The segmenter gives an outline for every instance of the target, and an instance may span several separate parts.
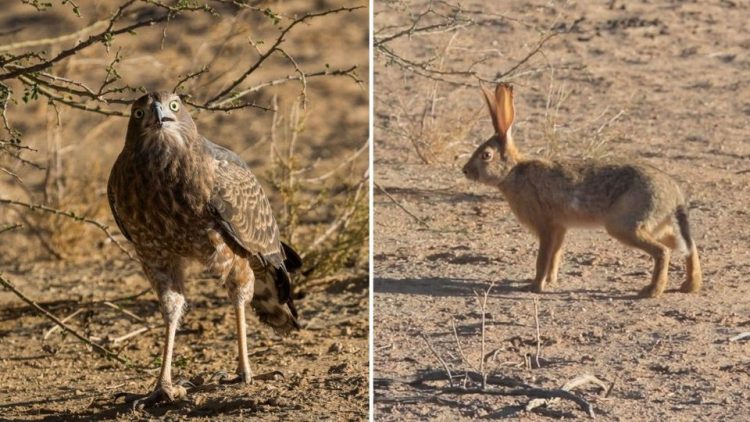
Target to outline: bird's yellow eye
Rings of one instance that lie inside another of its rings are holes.
[[[176,112],[177,111],[180,109],[180,105],[178,101],[176,100],[174,100],[170,102],[169,106],[171,110]]]
[[[143,109],[137,108],[139,109],[134,110],[133,115],[136,119],[140,119],[144,117],[144,113]]]

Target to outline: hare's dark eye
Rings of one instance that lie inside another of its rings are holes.
[[[493,155],[493,154],[491,150],[485,150],[481,155],[481,159],[485,161],[489,161],[492,159]]]
[[[143,109],[137,108],[139,109],[134,110],[133,115],[136,119],[140,119],[144,117],[144,113]]]
[[[169,107],[171,110],[175,112],[179,110],[180,109],[180,105],[178,101],[176,100],[174,100],[170,102]]]

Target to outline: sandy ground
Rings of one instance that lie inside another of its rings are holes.
[[[5,206],[0,208],[0,224],[22,223],[24,228],[0,235],[0,273],[59,318],[75,314],[67,324],[131,360],[133,368],[102,359],[73,338],[56,331],[43,338],[52,326],[9,292],[0,290],[0,420],[184,419],[361,420],[367,416],[368,320],[366,243],[353,246],[361,252],[328,279],[297,280],[308,287],[295,291],[303,330],[282,339],[250,315],[248,333],[251,366],[258,379],[250,386],[222,386],[212,375],[219,371],[233,372],[236,366],[236,341],[233,315],[223,287],[192,268],[187,290],[189,308],[176,340],[172,377],[193,382],[186,400],[133,414],[116,394],[122,392],[145,394],[153,387],[159,369],[163,332],[158,304],[151,292],[133,297],[149,287],[137,263],[126,257],[95,227],[62,219],[38,217]],[[200,14],[170,22],[163,41],[163,27],[145,28],[135,36],[121,38],[109,52],[99,45],[55,68],[56,72],[97,86],[118,49],[124,58],[117,69],[127,82],[153,89],[171,89],[179,78],[211,61],[211,75],[187,84],[187,91],[204,101],[238,76],[258,56],[248,38],[264,49],[278,32],[269,18],[253,12],[234,13],[231,5],[218,6],[226,14],[220,19]],[[338,168],[332,177],[301,185],[301,200],[306,201],[321,192],[331,192],[330,198],[301,215],[293,244],[303,251],[342,212],[341,202],[367,168],[366,153],[341,166],[341,159],[359,150],[368,138],[367,84],[360,86],[346,77],[308,79],[305,130],[299,135],[295,156],[303,178],[313,179]],[[23,157],[46,165],[56,149],[60,154],[60,183],[47,188],[58,206],[115,227],[105,199],[106,178],[124,139],[127,119],[99,116],[58,106],[62,125],[58,128],[56,111],[42,100],[12,106],[9,114],[28,145],[39,150]],[[368,69],[366,8],[353,12],[327,16],[298,27],[287,36],[284,48],[306,72],[358,66],[357,72],[366,79]],[[230,113],[193,112],[200,131],[215,142],[233,148],[252,166],[280,214],[281,196],[269,183],[274,165],[270,134],[274,113],[253,109]],[[112,14],[112,5],[81,0],[82,18],[75,18],[68,5],[42,14],[19,2],[0,13],[1,44],[69,33]],[[4,173],[0,179],[0,197],[39,203],[44,193],[44,171],[3,161],[26,182],[26,190]],[[299,95],[300,83],[288,83],[264,89],[249,99],[268,106],[278,97],[277,134],[279,148],[286,148],[292,103]],[[342,2],[259,2],[286,16],[340,7]],[[247,80],[248,86],[296,73],[286,58],[271,59]],[[64,259],[55,259],[39,240],[38,232]],[[122,342],[113,340],[144,327],[155,327]],[[49,46],[52,55],[63,47]]]
[[[525,413],[526,397],[436,394],[442,383],[408,384],[423,370],[443,368],[420,335],[424,335],[454,372],[480,366],[481,311],[477,298],[495,282],[487,301],[485,364],[490,373],[543,388],[557,388],[581,374],[592,374],[614,386],[608,397],[590,385],[577,390],[605,420],[741,420],[750,408],[750,343],[728,339],[750,329],[748,222],[750,150],[747,127],[750,110],[750,39],[744,29],[750,9],[742,2],[611,2],[509,2],[503,7],[470,0],[463,7],[509,17],[496,23],[448,31],[404,37],[388,45],[396,52],[415,61],[429,59],[451,42],[450,69],[464,69],[479,57],[487,58],[473,68],[486,78],[508,69],[532,50],[540,38],[533,28],[575,28],[550,40],[514,79],[517,107],[516,142],[524,153],[557,157],[602,154],[630,157],[655,165],[678,177],[690,195],[690,219],[703,264],[704,287],[697,295],[674,292],[685,277],[681,261],[673,257],[669,291],[656,300],[638,300],[633,296],[650,281],[651,261],[644,253],[624,247],[599,230],[570,232],[557,286],[540,295],[524,291],[533,272],[537,243],[515,220],[500,193],[463,181],[460,169],[473,147],[492,133],[478,88],[439,83],[412,76],[382,58],[376,64],[375,181],[427,226],[418,223],[381,191],[375,190],[375,415],[378,420],[449,420],[516,417],[526,420],[586,417],[574,404],[565,401]],[[422,163],[401,129],[424,115],[420,100],[435,98],[436,131],[460,136],[438,138],[430,164]],[[424,2],[407,2],[401,6],[376,5],[377,26],[387,35],[407,26],[407,8],[415,15],[426,7]],[[566,94],[555,119],[558,143],[547,143],[543,127],[552,113],[546,103],[551,91],[554,105],[561,85]],[[587,140],[608,120],[600,150]],[[454,336],[452,321],[470,365],[464,362]],[[540,345],[540,367],[526,365]],[[538,299],[539,343],[536,336],[534,298]],[[476,80],[446,77],[476,86]]]

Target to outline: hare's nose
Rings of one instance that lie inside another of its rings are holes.
[[[469,173],[467,168],[465,166],[462,170],[462,171],[464,175],[468,175],[468,173]]]

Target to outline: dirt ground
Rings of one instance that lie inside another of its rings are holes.
[[[400,38],[387,45],[403,57],[437,63],[447,44],[451,46],[444,71],[471,68],[486,79],[507,70],[533,50],[540,38],[535,28],[569,29],[549,41],[510,81],[515,85],[516,109],[515,141],[523,153],[554,157],[600,155],[631,157],[661,168],[677,177],[690,194],[690,222],[703,264],[704,287],[697,295],[674,292],[685,277],[682,261],[673,256],[669,291],[656,300],[638,300],[634,295],[650,281],[651,261],[645,254],[621,245],[600,230],[568,232],[558,285],[541,295],[524,291],[533,275],[537,241],[521,227],[498,192],[466,182],[459,170],[475,146],[491,135],[491,125],[475,80],[445,73],[438,77],[469,83],[469,88],[418,77],[377,55],[376,62],[375,180],[393,199],[376,188],[374,253],[375,415],[378,420],[450,420],[512,417],[527,420],[586,417],[572,402],[564,401],[526,413],[527,397],[437,394],[444,382],[411,383],[421,371],[443,369],[434,354],[439,354],[454,373],[480,366],[481,311],[477,298],[495,282],[487,301],[485,360],[489,373],[551,390],[582,374],[591,374],[614,386],[606,398],[591,384],[575,391],[593,404],[596,414],[608,420],[743,420],[750,409],[750,342],[728,340],[750,329],[750,258],[747,203],[750,196],[750,141],[746,125],[750,116],[750,39],[745,29],[750,10],[743,2],[593,2],[465,2],[461,6],[482,12],[476,18],[505,15],[492,23],[463,26],[458,32],[441,30]],[[410,26],[407,10],[415,17],[427,7],[423,1],[375,5],[377,38]],[[410,123],[427,114],[437,116],[429,134],[435,139],[417,139],[430,147],[430,164],[423,163],[408,140]],[[525,363],[537,354],[534,298],[538,299],[540,366]],[[554,137],[545,129],[553,116]],[[393,201],[427,224],[423,226]],[[420,104],[434,100],[426,113]],[[444,2],[432,6],[445,13]],[[457,347],[452,320],[462,347]]]
[[[205,277],[199,267],[192,267],[187,286],[188,311],[177,334],[172,379],[192,381],[187,400],[132,413],[117,392],[145,394],[153,388],[159,368],[164,334],[158,304],[137,262],[130,260],[95,226],[0,205],[0,227],[18,223],[24,227],[0,234],[0,274],[59,318],[72,315],[67,324],[134,363],[131,368],[99,357],[71,336],[57,330],[45,336],[53,325],[9,292],[0,288],[0,419],[4,420],[195,419],[217,420],[362,420],[368,416],[368,317],[367,240],[349,245],[355,252],[338,270],[322,278],[297,277],[296,302],[303,330],[282,338],[249,315],[248,340],[251,367],[257,379],[250,386],[223,386],[214,375],[219,371],[234,372],[237,357],[234,317],[223,286]],[[303,253],[335,221],[368,165],[367,154],[354,155],[368,140],[368,65],[367,9],[324,16],[297,27],[286,36],[285,49],[305,72],[356,66],[363,85],[347,77],[317,77],[308,79],[304,130],[299,134],[294,158],[297,163],[301,204],[311,208],[300,215],[292,243]],[[54,69],[58,73],[97,86],[104,76],[104,67],[120,52],[119,72],[128,83],[154,89],[171,89],[179,78],[212,62],[211,73],[187,84],[187,91],[202,101],[221,90],[258,57],[249,39],[264,51],[279,32],[271,18],[250,10],[238,11],[230,3],[218,6],[222,19],[199,13],[171,21],[165,30],[160,26],[139,30],[137,35],[118,38],[109,52],[99,45],[73,57]],[[127,118],[102,116],[58,106],[59,117],[44,99],[21,103],[22,87],[14,86],[20,103],[9,108],[10,120],[24,133],[24,143],[38,150],[22,156],[45,166],[56,162],[56,183],[45,183],[45,172],[9,160],[1,163],[23,179],[25,188],[7,174],[0,174],[0,197],[32,202],[52,197],[56,206],[102,222],[117,232],[106,201],[106,179],[124,140]],[[263,89],[249,99],[265,106],[278,102],[278,115],[253,108],[229,113],[192,111],[200,132],[213,141],[238,151],[260,178],[281,220],[282,196],[271,184],[274,161],[271,133],[275,129],[276,147],[285,152],[291,135],[292,104],[299,96],[301,85],[295,81]],[[40,14],[21,2],[6,6],[0,16],[0,44],[70,33],[113,14],[115,4],[80,0],[82,19],[72,15],[70,3]],[[338,8],[342,1],[253,2],[282,14],[280,26],[302,13]],[[270,60],[247,80],[248,86],[296,74],[294,67],[283,56]],[[151,328],[123,341],[116,339],[144,328]],[[60,51],[62,45],[47,46],[50,55]],[[318,203],[312,202],[323,192],[328,194]],[[342,2],[355,7],[363,2]],[[126,243],[118,232],[114,238]]]

